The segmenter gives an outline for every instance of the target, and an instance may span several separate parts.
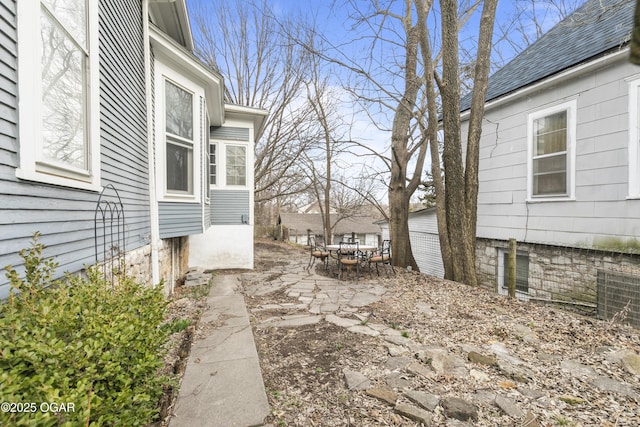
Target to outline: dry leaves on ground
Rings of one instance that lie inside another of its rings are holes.
[[[246,298],[272,414],[267,421],[274,425],[305,426],[412,426],[421,424],[400,414],[396,405],[417,405],[409,399],[410,390],[434,397],[436,404],[428,413],[433,425],[524,426],[640,426],[640,376],[621,361],[622,355],[637,355],[640,349],[640,331],[627,326],[582,316],[558,308],[509,299],[486,289],[474,288],[416,273],[400,272],[389,279],[374,276],[360,281],[382,283],[388,290],[382,300],[352,313],[336,313],[341,316],[384,325],[397,330],[406,341],[391,343],[383,338],[354,333],[326,321],[296,328],[256,328],[258,324],[270,317],[295,314],[292,310],[262,310],[263,305],[297,302],[283,290]],[[302,269],[306,264],[306,252],[286,244],[262,241],[256,244],[256,266],[274,280],[291,268]],[[444,402],[454,397],[460,398],[477,409],[477,419],[465,423],[445,415]],[[361,373],[372,382],[368,390],[350,390],[345,383],[344,369]],[[447,356],[443,363],[463,364],[459,366],[436,366],[438,355],[444,351]],[[386,390],[393,394],[382,396],[370,390]]]

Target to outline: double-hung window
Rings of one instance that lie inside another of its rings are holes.
[[[20,130],[20,168],[16,174],[21,178],[96,190],[99,183],[98,73],[97,34],[97,4],[87,0],[18,1],[19,96]]]
[[[226,145],[226,184],[230,186],[246,186],[246,146],[234,145]]]
[[[166,193],[193,195],[194,116],[193,107],[194,94],[168,80],[165,80],[165,105],[166,157]]]
[[[555,107],[531,114],[529,118],[529,193],[530,199],[549,198],[571,198],[574,194],[574,182],[575,130],[575,100]]]
[[[640,198],[640,78],[629,82],[629,139],[628,154],[629,162],[628,173],[629,177],[628,190],[628,198]]]

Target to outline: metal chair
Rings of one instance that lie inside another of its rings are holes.
[[[339,276],[339,280],[343,279],[342,278],[342,273],[343,269],[350,270],[356,269],[356,281],[360,280],[359,279],[360,267],[360,258],[359,243],[343,242],[343,241],[339,243],[338,260]]]
[[[308,243],[310,250],[310,257],[307,269],[308,270],[313,266],[316,260],[320,259],[323,263],[325,271],[327,270],[328,259],[329,255],[328,251],[322,246],[317,245],[315,236],[310,236]]]
[[[378,265],[382,264],[385,270],[387,277],[389,277],[387,266],[388,264],[395,275],[395,271],[392,263],[391,250],[391,240],[384,240],[381,248],[378,253],[369,258],[369,270],[371,270],[371,263],[375,264],[378,276],[380,276],[379,271]]]

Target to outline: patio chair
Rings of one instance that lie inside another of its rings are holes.
[[[378,265],[382,264],[385,270],[387,277],[389,277],[387,266],[388,265],[390,266],[394,274],[396,273],[392,264],[391,249],[391,240],[384,240],[381,248],[378,253],[369,258],[369,268],[371,271],[371,264],[375,264],[378,276],[380,276],[379,269]]]
[[[327,269],[329,253],[324,247],[317,244],[315,236],[310,236],[308,242],[310,250],[310,257],[307,269],[308,270],[313,266],[316,260],[321,260],[324,266],[325,272]]]
[[[360,265],[360,258],[359,243],[355,242],[355,243],[341,241],[339,244],[338,258],[339,280],[342,280],[342,273],[343,269],[348,270],[356,270],[356,281],[359,281]]]

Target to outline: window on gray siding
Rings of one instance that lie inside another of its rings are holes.
[[[86,109],[88,89],[85,83],[88,59],[86,5],[84,1],[68,1],[64,2],[44,1],[41,9],[40,24],[42,40],[41,62],[42,84],[42,108],[41,113],[42,135],[42,155],[47,162],[80,169],[85,171],[89,169],[89,152],[86,125]]]
[[[246,147],[242,146],[226,145],[226,185],[246,186]]]
[[[193,94],[168,81],[165,81],[165,110],[166,150],[166,184],[168,192],[193,194]]]
[[[567,149],[568,145],[567,112],[566,110],[533,120],[533,183],[532,196],[563,195],[567,195]]]

